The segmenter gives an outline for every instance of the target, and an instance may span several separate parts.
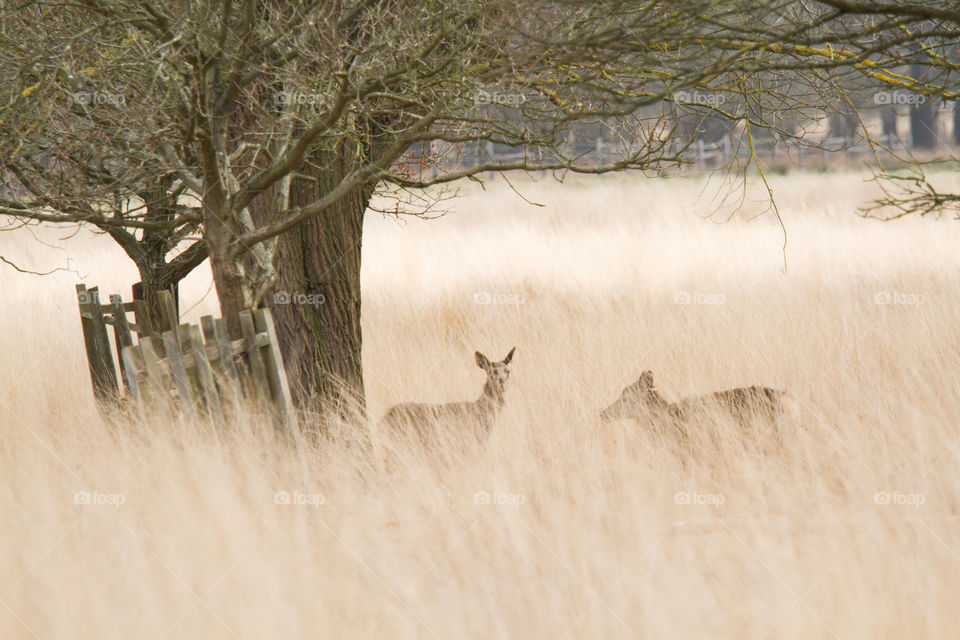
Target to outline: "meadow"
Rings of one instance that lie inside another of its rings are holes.
[[[368,214],[364,250],[364,361],[371,425],[344,425],[315,447],[297,451],[275,437],[268,423],[251,414],[223,434],[202,423],[125,423],[103,420],[93,402],[73,288],[79,279],[128,295],[137,271],[107,238],[64,230],[0,231],[0,255],[36,271],[69,264],[72,270],[39,277],[0,266],[0,638],[953,638],[960,623],[960,430],[956,421],[960,404],[960,223],[947,219],[868,220],[856,213],[877,192],[861,173],[836,171],[771,177],[786,234],[769,208],[761,185],[751,182],[744,198],[706,177],[648,178],[633,175],[571,180],[518,180],[521,199],[504,179],[464,190],[435,221]],[[375,423],[393,402],[475,399],[484,382],[473,351],[500,358],[517,346],[504,411],[484,449],[452,448],[429,456],[409,445],[389,468],[357,446],[358,434],[369,429],[379,450],[384,440]],[[788,391],[780,439],[760,429],[748,434],[719,416],[696,437],[693,456],[679,455],[669,432],[643,423],[599,421],[598,413],[647,368],[670,399],[756,383]],[[183,283],[182,306],[191,322],[218,309],[206,266]]]

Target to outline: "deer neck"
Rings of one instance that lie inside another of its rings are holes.
[[[488,411],[494,413],[502,408],[504,402],[503,389],[494,383],[493,379],[488,379],[485,385],[481,396],[478,401],[478,405]]]
[[[647,401],[650,407],[659,411],[669,411],[671,406],[669,402],[653,388],[649,388],[647,391]]]

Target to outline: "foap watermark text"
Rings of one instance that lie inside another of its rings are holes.
[[[726,503],[724,494],[716,494],[682,491],[674,494],[674,503],[680,505],[707,505],[717,507]]]
[[[478,505],[524,505],[527,497],[523,494],[506,493],[497,491],[493,492],[481,491],[474,494],[474,503]]]
[[[311,294],[281,291],[274,294],[273,301],[274,305],[299,305],[319,307],[326,302],[326,296],[321,293]]]
[[[725,304],[725,295],[721,293],[714,293],[679,291],[674,296],[674,303],[680,305],[721,305]]]
[[[878,305],[888,305],[919,306],[925,304],[927,300],[923,294],[913,293],[907,293],[895,291],[877,291],[874,296],[874,303]]]
[[[473,299],[475,304],[482,305],[520,305],[525,303],[526,299],[524,295],[520,293],[510,292],[497,292],[479,291],[474,294]]]
[[[274,498],[274,503],[280,505],[309,506],[318,507],[326,503],[326,499],[323,493],[308,493],[297,491],[290,492],[282,490],[275,493]]]

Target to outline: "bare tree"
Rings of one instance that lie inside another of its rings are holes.
[[[6,63],[0,69],[0,83],[6,98],[0,106],[0,213],[6,217],[5,229],[34,224],[85,225],[112,238],[136,265],[142,279],[137,288],[156,327],[161,315],[157,292],[177,287],[178,282],[207,257],[207,248],[197,234],[201,217],[199,208],[183,202],[181,196],[188,191],[164,162],[132,152],[140,137],[125,127],[127,109],[134,109],[126,85],[97,82],[97,75],[122,60],[98,50],[103,43],[63,29],[37,30],[40,14],[27,10],[3,22],[6,32],[15,31],[18,37],[0,40],[0,50]]]
[[[37,219],[53,211],[108,228],[156,228],[169,250],[195,232],[210,260],[223,315],[233,323],[239,310],[304,297],[319,304],[275,304],[275,315],[289,373],[302,395],[330,402],[327,407],[363,407],[360,313],[360,264],[363,218],[375,193],[395,199],[395,213],[426,215],[439,186],[492,171],[608,172],[628,169],[657,170],[677,161],[699,127],[677,127],[675,107],[693,115],[735,121],[750,146],[757,132],[804,141],[803,123],[837,112],[838,100],[850,104],[850,78],[879,86],[904,84],[899,69],[913,63],[953,72],[940,44],[957,36],[956,11],[946,1],[902,6],[839,0],[654,1],[649,2],[532,0],[521,7],[501,0],[475,0],[453,4],[378,0],[339,2],[226,0],[171,3],[82,1],[49,13],[40,2],[4,11],[5,24],[18,23],[36,44],[4,41],[14,57],[11,94],[19,112],[33,115],[8,128],[2,157],[4,176],[61,175],[69,188],[39,185],[33,198],[10,198],[2,212]],[[145,220],[114,203],[140,195],[153,184],[172,199],[162,222]],[[606,127],[617,152],[599,163],[570,142],[582,126]],[[55,96],[77,91],[78,77],[92,93],[123,92],[125,103],[65,107]],[[947,84],[914,79],[906,88],[928,95],[950,96]],[[695,95],[725,94],[727,101],[677,101],[679,91]],[[489,144],[518,150],[513,161],[486,152]],[[69,154],[58,151],[51,175],[43,161],[65,141]],[[99,181],[83,177],[97,162],[107,170]],[[15,177],[10,192],[23,193],[23,178]]]
[[[44,56],[27,56],[16,65],[19,108],[31,113],[50,108],[52,94],[72,92],[81,69],[93,94],[123,91],[124,109],[98,103],[37,116],[50,126],[62,127],[78,151],[85,151],[82,131],[108,139],[104,156],[117,159],[116,169],[172,178],[178,203],[190,195],[200,206],[179,211],[163,230],[197,229],[209,254],[223,314],[228,319],[279,291],[313,295],[324,304],[277,307],[276,314],[290,372],[303,391],[331,399],[344,391],[351,402],[362,406],[359,272],[362,218],[376,189],[399,198],[397,211],[417,214],[405,192],[498,170],[548,170],[598,173],[629,168],[649,169],[675,159],[671,125],[655,110],[640,118],[638,108],[658,105],[676,89],[709,85],[740,59],[740,52],[709,52],[690,36],[689,20],[677,11],[681,3],[600,2],[581,6],[560,2],[534,2],[518,13],[513,4],[486,0],[452,5],[405,2],[313,3],[200,2],[178,5],[83,2],[54,15],[35,5],[30,20]],[[616,161],[601,165],[583,160],[567,142],[575,123],[636,119]],[[523,159],[507,163],[482,157],[470,166],[447,164],[428,153],[410,154],[439,142],[449,154],[478,141],[523,148]],[[85,222],[126,229],[155,224],[105,210],[109,189],[87,183],[69,193],[88,210]],[[65,190],[54,199],[10,202],[4,212],[41,219],[48,207],[77,218]],[[42,144],[21,120],[30,163],[56,145]],[[137,177],[107,178],[121,196],[130,196]],[[72,175],[84,174],[92,160],[88,157],[73,165]],[[15,173],[18,155],[10,153],[4,169]],[[724,13],[715,3],[702,2],[704,11]]]

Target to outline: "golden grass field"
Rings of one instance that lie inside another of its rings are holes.
[[[368,217],[364,255],[364,359],[371,416],[402,400],[445,401],[477,398],[485,377],[473,362],[477,348],[497,360],[517,345],[505,411],[484,451],[451,449],[429,457],[411,448],[386,470],[354,446],[349,429],[301,453],[275,441],[267,424],[252,417],[221,438],[203,424],[108,425],[93,404],[73,290],[76,273],[36,277],[0,267],[0,638],[946,638],[960,629],[960,430],[956,421],[960,404],[960,224],[950,220],[908,219],[886,223],[861,219],[855,211],[874,191],[859,173],[776,176],[773,183],[788,235],[784,274],[781,230],[766,210],[755,184],[738,217],[707,219],[717,185],[698,178],[607,177],[587,180],[520,182],[527,204],[500,179],[483,192],[470,187],[438,221]],[[601,423],[596,414],[646,368],[669,399],[755,383],[788,390],[782,448],[762,429],[743,437],[736,426],[719,418],[696,436],[693,458],[678,458],[668,433],[646,424]],[[65,264],[67,255],[86,283],[127,296],[136,271],[107,239],[43,230],[36,240],[22,230],[0,234],[0,255],[39,271]],[[184,284],[183,305],[191,321],[217,309],[206,268]],[[287,492],[294,504],[277,504],[277,492]],[[76,493],[103,503],[77,505]]]

